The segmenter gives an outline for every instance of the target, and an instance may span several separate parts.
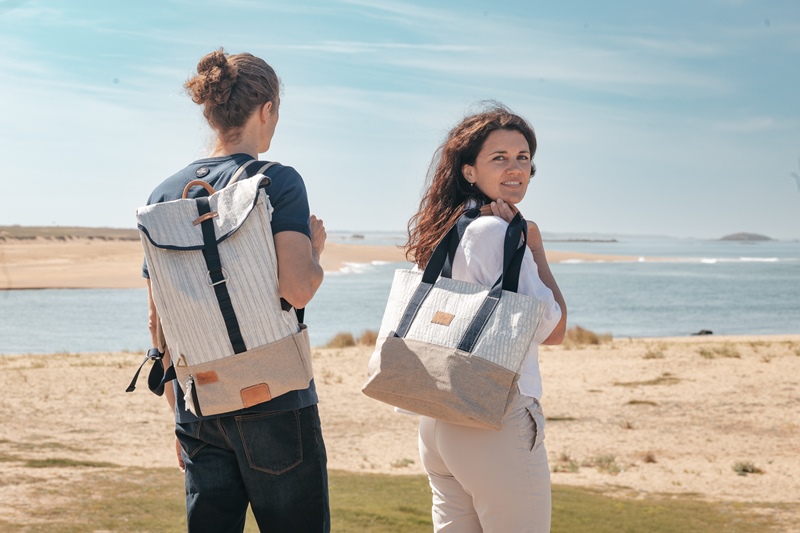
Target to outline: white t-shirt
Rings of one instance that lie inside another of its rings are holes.
[[[503,255],[503,244],[508,223],[500,217],[492,216],[481,216],[468,226],[456,251],[452,271],[452,278],[491,287],[502,273]],[[551,291],[538,276],[538,269],[530,249],[526,248],[520,273],[518,293],[536,298],[546,303],[544,312],[535,333],[533,342],[523,364],[518,385],[521,395],[542,399],[542,383],[538,361],[538,344],[546,340],[561,319],[562,312]]]

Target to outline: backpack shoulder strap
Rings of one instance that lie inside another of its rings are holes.
[[[228,183],[230,185],[236,182],[246,173],[247,177],[250,178],[259,174],[266,174],[267,169],[279,163],[277,162],[263,162],[253,159],[241,165]],[[264,163],[261,165],[253,163]]]

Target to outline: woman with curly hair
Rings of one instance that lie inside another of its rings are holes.
[[[533,342],[526,356],[511,406],[506,414],[500,431],[469,427],[421,416],[419,430],[419,450],[432,490],[434,532],[548,532],[550,527],[551,505],[549,468],[544,444],[544,417],[539,401],[542,394],[542,382],[538,364],[538,344],[560,344],[566,331],[566,305],[546,259],[539,227],[528,220],[528,239],[520,275],[518,292],[542,300],[546,305],[543,316],[536,329]],[[503,245],[506,229],[517,211],[516,205],[524,198],[535,171],[533,159],[537,146],[533,128],[523,119],[497,103],[484,111],[467,117],[451,130],[436,154],[429,173],[429,183],[418,210],[409,223],[409,238],[406,246],[407,256],[423,270],[435,247],[467,208],[488,207],[492,215],[480,217],[468,225],[455,254],[452,266],[452,278],[491,287],[503,272]]]

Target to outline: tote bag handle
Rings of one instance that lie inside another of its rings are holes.
[[[499,302],[503,289],[512,292],[517,291],[521,267],[527,240],[527,223],[518,212],[507,227],[504,240],[503,271],[499,278],[491,288],[458,345],[458,349],[468,353],[472,351],[485,325]],[[449,249],[455,249],[463,236],[467,226],[481,215],[480,209],[475,208],[465,212],[437,246],[427,264],[420,283],[409,302],[402,316],[394,336],[402,338],[406,336],[417,313],[439,277],[448,259]]]

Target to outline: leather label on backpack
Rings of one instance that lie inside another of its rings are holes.
[[[445,326],[449,326],[455,315],[441,311],[437,311],[432,318],[431,322]]]
[[[206,371],[197,373],[194,377],[195,381],[198,385],[204,385],[214,383],[219,381],[218,374],[214,371]]]
[[[243,406],[248,407],[262,403],[270,400],[271,396],[268,385],[265,382],[260,384],[251,386],[241,390],[241,395]]]

